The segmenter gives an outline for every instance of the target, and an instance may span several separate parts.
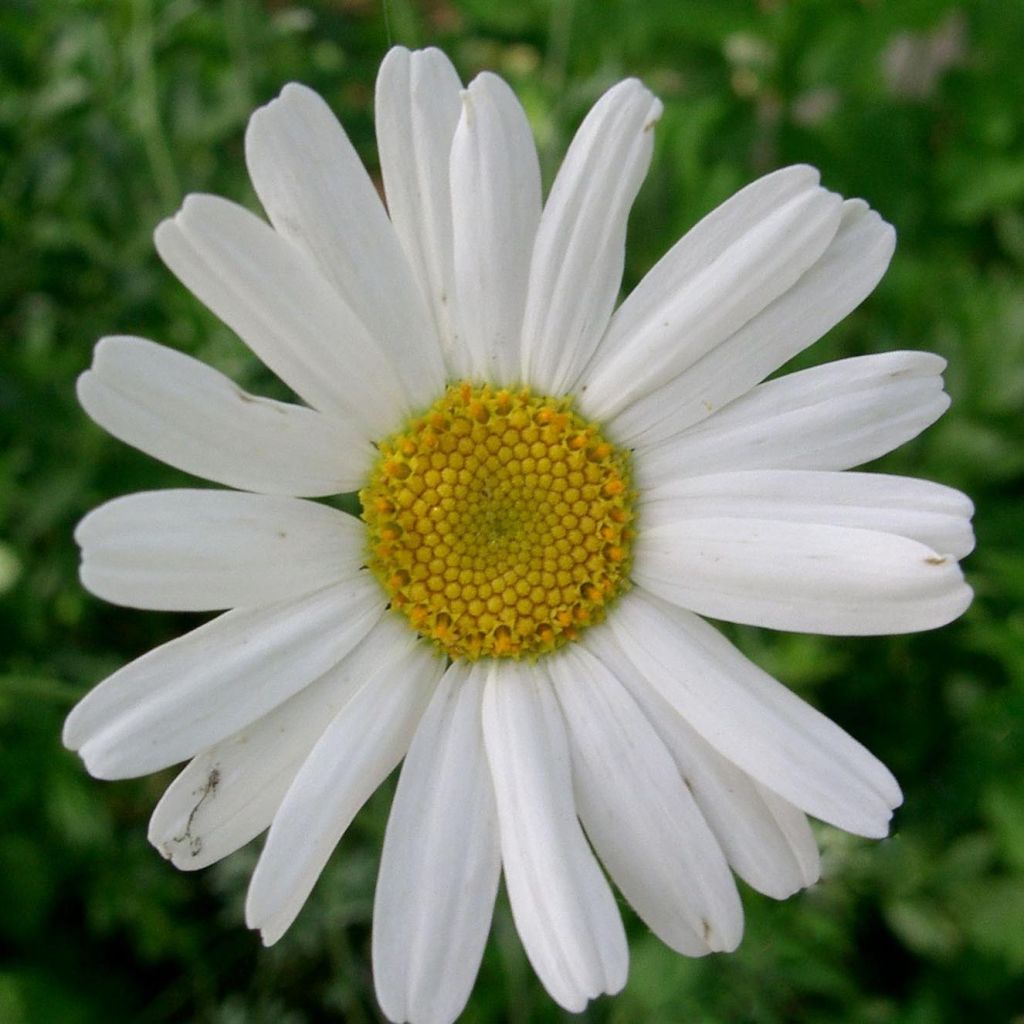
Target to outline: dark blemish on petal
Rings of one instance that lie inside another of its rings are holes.
[[[181,834],[172,838],[172,843],[187,844],[189,853],[194,857],[198,856],[202,849],[202,836],[193,835],[192,830],[195,817],[206,800],[214,794],[221,780],[219,768],[213,767],[210,771],[204,784],[195,791],[198,798],[189,815],[185,828]]]
[[[941,556],[937,555],[935,556],[930,556],[925,559],[926,564],[935,565],[945,565],[949,560],[948,556]]]

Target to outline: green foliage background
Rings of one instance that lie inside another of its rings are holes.
[[[873,298],[816,347],[805,362],[907,346],[946,356],[953,410],[927,434],[878,466],[957,485],[976,498],[979,549],[966,565],[978,599],[961,622],[930,635],[852,641],[740,631],[740,642],[765,666],[860,738],[897,772],[907,795],[890,840],[873,844],[821,827],[824,880],[783,905],[746,891],[747,935],[739,953],[690,962],[666,951],[626,909],[633,961],[627,990],[586,1010],[586,1021],[924,1024],[946,1021],[1024,1021],[1024,550],[1020,543],[1024,434],[1024,61],[1024,5],[1006,2],[765,0],[406,0],[309,3],[175,0],[4,0],[0,7],[0,867],[0,1020],[6,1024],[192,1021],[247,1024],[378,1020],[369,973],[368,920],[389,791],[377,794],[346,837],[297,925],[276,948],[264,950],[242,924],[242,894],[257,851],[249,848],[200,875],[180,875],[146,845],[146,817],[170,775],[112,784],[93,781],[58,742],[62,718],[75,699],[111,669],[193,625],[192,617],[123,611],[91,598],[78,586],[71,528],[84,511],[115,494],[192,482],[103,435],[76,406],[72,385],[102,333],[140,333],[197,355],[256,388],[267,386],[254,360],[157,262],[150,232],[191,191],[213,191],[253,204],[240,145],[247,114],[293,78],[317,87],[331,102],[371,167],[375,166],[371,113],[375,69],[389,42],[443,45],[467,80],[484,67],[504,73],[523,98],[536,129],[548,178],[584,110],[614,79],[639,75],[665,100],[653,167],[631,220],[628,286],[699,216],[757,174],[794,161],[818,164],[828,187],[867,199],[897,226],[900,242],[892,268]],[[565,1020],[533,979],[502,903],[466,1021],[523,1023]]]

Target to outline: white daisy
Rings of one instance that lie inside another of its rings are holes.
[[[246,901],[247,922],[272,944],[290,927],[352,816],[404,757],[378,875],[373,928],[374,973],[380,1005],[392,1021],[451,1022],[464,1007],[479,965],[502,872],[525,951],[552,998],[571,1011],[625,984],[628,950],[616,902],[598,860],[646,924],[675,950],[696,956],[738,945],[743,917],[732,873],[779,899],[815,881],[819,859],[806,814],[856,834],[881,838],[902,795],[888,770],[858,743],[755,666],[698,615],[774,628],[847,636],[933,629],[960,615],[971,599],[956,562],[972,549],[969,500],[935,483],[846,471],[910,440],[945,411],[940,358],[911,351],[856,358],[758,383],[843,318],[873,289],[892,255],[894,231],[863,203],[824,191],[813,168],[790,167],[758,180],[699,222],[616,309],[628,212],[648,166],[660,103],[635,79],[602,96],[579,129],[542,210],[539,165],[525,114],[505,82],[485,72],[464,89],[441,52],[392,50],[380,69],[375,110],[388,212],[324,101],[298,84],[252,116],[246,138],[247,165],[270,224],[229,201],[196,194],[155,235],[167,266],[305,402],[303,406],[253,397],[201,362],[136,337],[105,337],[78,388],[83,407],[113,435],[178,468],[238,490],[172,490],[119,498],[90,513],[78,528],[86,587],[126,607],[226,612],[116,672],[69,715],[64,738],[99,778],[133,777],[191,759],[154,811],[149,838],[181,869],[207,866],[270,828]],[[364,521],[307,499],[360,489]]]

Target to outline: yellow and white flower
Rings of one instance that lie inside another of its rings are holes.
[[[397,49],[384,59],[376,89],[377,130],[388,210],[325,102],[298,84],[252,116],[245,142],[250,175],[270,223],[221,198],[195,194],[155,234],[169,267],[305,404],[255,398],[197,360],[137,337],[105,337],[78,389],[89,416],[118,438],[178,468],[230,488],[139,493],[100,506],[79,525],[83,582],[95,594],[128,607],[224,613],[121,669],[86,696],[68,718],[64,739],[100,778],[133,777],[191,759],[154,811],[149,838],[181,869],[207,866],[270,828],[246,902],[247,921],[271,944],[289,928],[353,815],[404,757],[377,881],[372,949],[378,999],[390,1020],[445,1024],[462,1012],[480,963],[501,873],[531,965],[555,1000],[571,1011],[625,984],[628,953],[617,905],[597,859],[652,931],[687,956],[736,947],[743,919],[732,871],[763,893],[782,899],[818,878],[818,857],[807,814],[859,835],[882,837],[902,794],[889,771],[851,737],[765,674],[700,617],[839,636],[933,629],[960,615],[972,597],[956,562],[973,547],[968,499],[935,483],[847,471],[910,440],[946,410],[939,357],[910,351],[864,356],[761,382],[849,313],[876,285],[893,253],[894,231],[864,204],[826,192],[812,167],[788,167],[756,181],[698,223],[617,307],[628,213],[648,166],[661,103],[636,79],[609,89],[580,126],[543,207],[537,156],[524,112],[504,81],[484,72],[465,89],[441,52]],[[310,498],[360,490],[362,521]]]

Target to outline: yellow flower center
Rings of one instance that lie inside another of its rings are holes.
[[[425,414],[379,445],[380,455],[367,487],[359,493],[369,537],[369,564],[390,597],[392,607],[405,615],[416,631],[434,641],[450,658],[516,657],[546,653],[577,637],[581,629],[603,619],[607,604],[627,586],[633,512],[627,453],[615,448],[572,409],[570,400],[533,395],[527,390],[507,390],[461,383],[450,386]]]

